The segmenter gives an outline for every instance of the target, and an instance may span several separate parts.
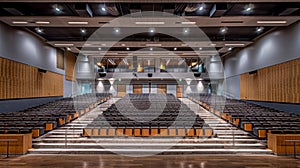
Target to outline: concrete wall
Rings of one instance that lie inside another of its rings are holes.
[[[300,57],[299,49],[300,43],[300,22],[298,22],[286,28],[279,29],[265,36],[260,39],[254,44],[244,49],[233,55],[226,57],[224,61],[223,61],[226,80],[226,87],[227,89],[225,95],[231,95],[236,98],[239,98],[240,93],[239,84],[239,75],[248,72],[270,66],[292,60]]]

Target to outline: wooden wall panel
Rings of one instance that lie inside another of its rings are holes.
[[[167,85],[165,84],[161,84],[157,85],[157,93],[160,94],[166,94],[167,92]]]
[[[75,72],[76,56],[72,53],[67,51],[65,57],[66,55],[66,68],[65,72],[66,76],[66,80],[71,80],[69,81],[75,80]]]
[[[176,90],[176,96],[179,98],[183,97],[183,85],[177,85]]]
[[[126,94],[126,85],[123,85],[119,84],[117,88],[117,96],[120,97],[124,97]]]
[[[273,102],[299,103],[300,103],[300,63],[300,59],[294,60],[272,66],[261,69],[258,70],[256,74],[252,74],[246,73],[240,75],[240,98],[246,100],[268,101]]]
[[[133,87],[133,93],[136,94],[142,94],[142,85],[136,84],[134,84]]]
[[[54,73],[48,71],[45,73],[38,72],[38,68],[27,65],[13,61],[4,58],[0,58],[0,70],[1,74],[0,81],[0,99],[5,99],[28,98],[40,97],[57,96],[63,96],[63,75]]]

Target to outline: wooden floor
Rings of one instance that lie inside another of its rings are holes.
[[[240,156],[232,155],[234,156],[227,155],[223,156],[205,155],[171,155],[165,156],[161,155],[145,157],[130,157],[115,155],[26,155],[24,156],[5,159],[0,160],[0,167],[3,168],[93,168],[91,167],[100,168],[123,168],[127,167],[134,168],[140,167],[147,168],[158,168],[162,167],[171,168],[238,168],[278,168],[276,167],[285,168],[300,168],[300,158],[295,159],[291,157],[265,156]]]

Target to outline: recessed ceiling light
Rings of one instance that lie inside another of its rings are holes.
[[[62,10],[58,7],[55,7],[55,11],[60,12]]]
[[[249,4],[245,6],[244,9],[244,13],[247,13],[248,14],[252,12],[254,7],[254,5],[253,4]]]
[[[34,23],[39,24],[50,24],[50,22],[48,21],[37,21]]]
[[[177,49],[175,46],[174,50],[176,51]]]
[[[152,21],[154,22],[149,22],[139,21],[134,23],[136,24],[140,25],[138,24],[143,24],[147,25],[151,24],[155,25],[156,24],[162,25],[160,24],[165,24],[165,22],[157,22],[159,21],[156,22]]]
[[[68,24],[73,25],[86,25],[89,23],[86,21],[71,21],[69,22],[68,23]]]
[[[80,31],[83,35],[84,34],[86,33],[86,29],[82,28],[81,27]]]
[[[11,23],[16,24],[28,24],[28,22],[26,21],[14,21]]]
[[[71,51],[71,48],[69,47],[66,48],[68,49],[66,50]]]
[[[257,27],[256,30],[257,33],[259,33],[263,31],[264,27]]]
[[[127,46],[126,50],[130,50],[129,46],[128,48]]]
[[[278,20],[276,21],[257,21],[258,24],[285,24],[288,22],[283,20]]]
[[[104,12],[107,10],[105,9],[107,8],[103,7],[100,9]]]
[[[230,47],[229,46],[228,51],[230,51],[234,48]]]
[[[114,32],[116,33],[120,33],[120,28],[114,28]]]
[[[100,51],[103,49],[100,47],[97,49]]]
[[[200,4],[200,5],[198,10],[201,11],[204,9],[204,3]]]
[[[228,30],[228,28],[226,27],[221,27],[220,30],[221,35],[222,34],[226,34]]]
[[[150,51],[153,51],[153,48],[150,48]]]
[[[200,47],[199,50],[202,50],[202,47]]]
[[[36,32],[41,34],[42,32],[43,34],[43,29],[39,28],[35,28]]]
[[[152,33],[156,32],[155,31],[155,29],[154,28],[150,28],[149,32]]]
[[[183,31],[184,35],[185,34],[189,33],[189,29],[188,28],[184,28]]]

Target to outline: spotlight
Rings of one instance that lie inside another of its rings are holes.
[[[234,48],[231,47],[227,49],[229,50],[227,51],[230,51]]]
[[[202,3],[199,8],[198,10],[201,11],[204,9],[204,4]]]
[[[100,51],[103,49],[100,47],[97,49]]]
[[[254,5],[253,4],[249,4],[245,6],[244,9],[244,13],[248,13],[248,14],[252,12],[253,11]]]
[[[127,46],[126,50],[130,50],[129,46],[128,48]]]
[[[107,8],[103,7],[100,9],[104,12],[107,10],[105,9]]]
[[[175,47],[174,50],[175,51],[178,49]]]
[[[55,7],[55,11],[57,12],[61,12],[61,9],[59,7]]]
[[[257,33],[259,33],[263,31],[264,27],[257,27],[256,30]]]
[[[150,33],[154,33],[155,31],[154,27],[153,29],[152,27],[149,31]]]
[[[228,30],[228,28],[226,27],[221,27],[220,30],[221,35],[222,34],[226,34]]]
[[[153,51],[153,48],[150,48],[150,51]]]
[[[43,29],[39,28],[35,28],[36,32],[41,34],[42,32],[43,34]]]
[[[83,34],[87,33],[86,32],[86,29],[82,28],[81,30],[80,28],[80,32]]]
[[[71,48],[69,47],[66,48],[68,49],[66,50],[71,51]]]
[[[120,29],[118,28],[114,28],[115,33],[119,33],[120,31]]]
[[[202,47],[200,47],[199,50],[202,50]]]

